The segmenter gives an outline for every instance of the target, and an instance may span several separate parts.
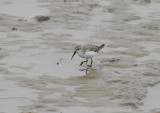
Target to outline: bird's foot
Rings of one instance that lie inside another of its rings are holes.
[[[88,67],[92,67],[92,65],[87,65]]]

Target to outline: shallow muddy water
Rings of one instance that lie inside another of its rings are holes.
[[[27,0],[0,0],[0,86],[0,113],[59,113],[145,113],[156,113],[160,112],[160,106],[159,104],[160,98],[158,89],[160,88],[160,22],[160,0],[89,0],[85,1],[81,0]],[[86,65],[78,66],[83,59],[77,55],[71,60],[75,44],[84,44],[91,43],[98,45],[104,44],[106,45],[94,58],[93,67],[88,69]]]

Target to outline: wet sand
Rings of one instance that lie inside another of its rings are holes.
[[[86,1],[80,0],[70,0],[65,2],[56,0],[49,1],[41,0],[30,0],[26,1],[18,0],[0,0],[0,73],[0,113],[9,113],[13,112],[18,113],[76,113],[144,113],[156,113],[160,112],[160,107],[159,103],[160,99],[159,93],[160,83],[160,25],[159,21],[160,17],[160,2],[157,0],[152,1],[150,0],[106,0],[90,0]],[[106,45],[94,59],[93,66],[86,71],[87,65],[78,66],[83,59],[76,55],[72,61],[70,60],[74,49],[75,44],[84,44],[91,43],[98,45],[104,44]]]

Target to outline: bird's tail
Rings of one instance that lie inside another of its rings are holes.
[[[98,47],[100,51],[105,45],[106,44],[104,44],[103,44]]]

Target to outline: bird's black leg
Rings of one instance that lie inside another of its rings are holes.
[[[91,57],[91,65],[90,63],[89,67],[93,67],[92,66],[93,61]]]
[[[86,61],[82,61],[80,64],[80,67],[84,62],[88,62],[88,58]]]
[[[80,67],[84,62],[86,61],[82,61],[80,64]]]
[[[93,62],[93,61],[91,57],[91,67]]]

